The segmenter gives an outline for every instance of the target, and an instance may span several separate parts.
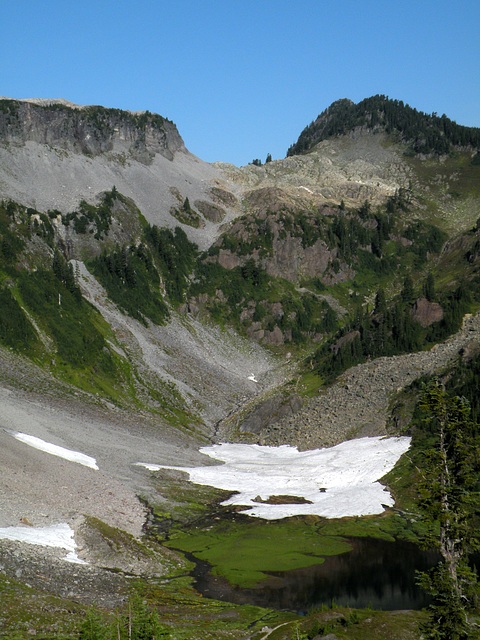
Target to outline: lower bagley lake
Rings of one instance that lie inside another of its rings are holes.
[[[390,542],[369,538],[348,539],[353,549],[345,554],[327,557],[323,563],[300,569],[283,572],[268,573],[272,578],[263,582],[256,588],[242,588],[232,586],[224,579],[211,575],[209,564],[187,554],[197,565],[191,574],[195,579],[195,588],[206,597],[238,604],[250,604],[263,607],[288,610],[303,614],[314,608],[331,605],[334,601],[337,605],[358,608],[370,607],[379,610],[393,610],[420,609],[428,604],[427,596],[416,584],[415,572],[427,570],[439,561],[439,556],[435,552],[422,550],[414,544],[402,541]]]

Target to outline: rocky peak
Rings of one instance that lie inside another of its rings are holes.
[[[446,155],[454,148],[465,148],[478,149],[480,145],[480,129],[458,125],[449,119],[445,114],[440,117],[435,113],[430,115],[415,109],[401,101],[391,99],[383,95],[375,95],[356,104],[347,99],[338,100],[319,115],[316,120],[306,127],[301,133],[296,143],[289,148],[287,154],[289,156],[307,152],[321,141],[340,135],[349,134],[360,128],[374,132],[383,131],[389,134],[395,134],[396,138],[407,144],[411,153],[438,156]]]

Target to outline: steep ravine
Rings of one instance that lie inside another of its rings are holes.
[[[108,298],[104,289],[80,261],[75,263],[80,275],[79,281],[84,297],[97,308],[113,330],[123,355],[128,354],[129,359],[135,363],[143,378],[151,380],[153,386],[166,383],[174,386],[190,410],[201,418],[205,425],[205,436],[210,437],[214,424],[235,406],[240,405],[263,390],[278,385],[284,380],[285,374],[280,370],[278,361],[271,353],[253,341],[248,341],[233,331],[223,330],[212,324],[202,323],[191,316],[176,315],[172,310],[172,316],[166,324],[145,326],[121,312]],[[252,381],[252,375],[260,381]]]

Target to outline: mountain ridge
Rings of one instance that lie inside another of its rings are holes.
[[[218,170],[188,152],[174,124],[160,116],[148,112],[134,113],[94,106],[77,109],[58,103],[48,106],[12,100],[0,100],[0,196],[43,211],[56,209],[64,213],[74,210],[82,199],[95,205],[100,194],[116,186],[120,192],[134,201],[149,222],[173,228],[178,222],[175,216],[187,197],[208,212],[218,206],[212,188],[222,188],[225,182]],[[186,225],[192,237],[200,246],[209,245],[212,234],[217,234],[217,226],[202,216],[202,225],[198,228]],[[233,205],[223,205],[223,217],[228,216]]]
[[[141,163],[150,164],[155,154],[159,153],[171,161],[176,152],[186,150],[175,125],[161,116],[147,112],[131,112],[97,106],[79,106],[64,100],[27,100],[17,101],[4,98],[0,100],[0,138],[5,142],[23,143],[28,140],[62,148],[68,151],[76,151],[93,157],[106,152],[125,152]]]

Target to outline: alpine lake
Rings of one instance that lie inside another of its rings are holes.
[[[384,513],[375,516],[328,519],[315,516],[299,516],[270,521],[245,515],[238,507],[225,507],[220,504],[230,493],[220,490],[187,482],[185,473],[169,470],[156,472],[159,489],[167,499],[176,501],[168,513],[154,506],[152,532],[162,544],[185,555],[195,565],[191,572],[196,590],[204,596],[215,600],[294,612],[303,615],[335,604],[356,609],[367,608],[387,611],[421,609],[429,603],[425,595],[416,585],[416,571],[423,571],[437,563],[438,557],[435,552],[421,549],[419,543],[423,525],[413,514],[394,509],[386,509]]]

